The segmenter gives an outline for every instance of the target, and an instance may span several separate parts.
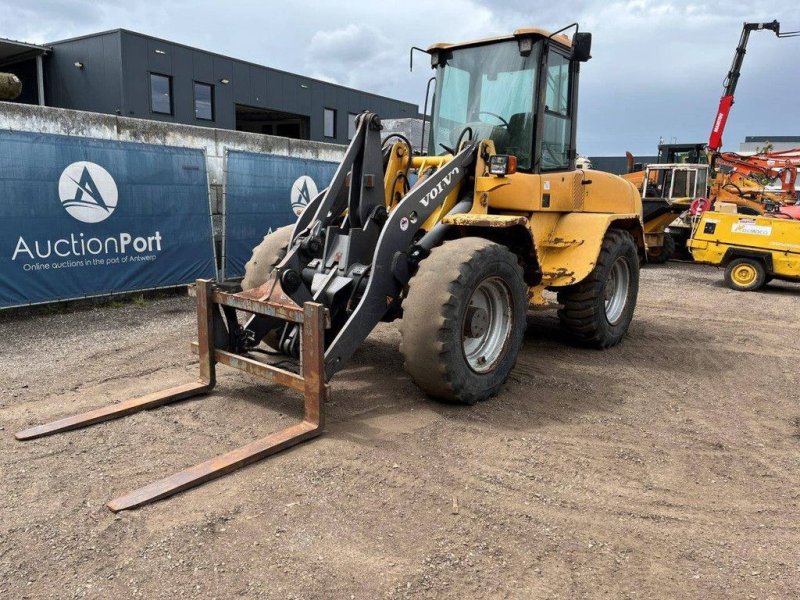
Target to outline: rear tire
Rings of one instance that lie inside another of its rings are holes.
[[[261,243],[254,248],[250,259],[245,266],[245,273],[242,282],[242,289],[246,290],[258,287],[267,281],[271,273],[286,255],[294,224],[279,228],[265,236]]]
[[[448,241],[432,250],[430,255],[420,263],[417,274],[410,280],[408,293],[403,303],[403,316],[400,327],[402,338],[400,348],[405,360],[405,368],[419,387],[433,397],[454,403],[473,404],[496,394],[507,378],[516,361],[526,328],[528,288],[516,256],[505,247],[481,238],[472,237]]]
[[[767,276],[766,271],[762,262],[758,260],[749,258],[738,258],[731,261],[726,268],[724,277],[726,284],[729,288],[738,291],[754,291],[765,285]]]
[[[594,269],[582,282],[558,291],[558,302],[564,306],[557,312],[562,325],[579,343],[601,349],[613,346],[620,342],[627,332],[634,313],[639,287],[639,261],[635,244],[630,234],[621,230],[609,229],[606,234]]]
[[[663,264],[672,259],[676,252],[676,243],[674,238],[670,234],[665,232],[663,235],[663,244],[659,249],[657,253],[653,254],[648,253],[648,262],[652,264]]]

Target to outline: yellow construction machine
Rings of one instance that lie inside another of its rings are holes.
[[[773,279],[800,282],[800,210],[795,211],[796,217],[779,213],[755,216],[738,214],[736,205],[719,202],[713,211],[704,212],[698,221],[688,245],[695,261],[725,268],[724,279],[729,288],[739,291],[751,291],[758,290]]]
[[[614,174],[574,169],[579,66],[590,58],[591,34],[576,31],[573,38],[536,29],[519,29],[511,35],[456,44],[442,43],[427,48],[435,74],[435,100],[427,149],[417,149],[400,134],[381,140],[381,121],[375,113],[359,114],[355,134],[331,182],[307,207],[295,224],[267,235],[247,264],[241,292],[228,292],[209,281],[197,282],[199,381],[24,431],[16,437],[26,439],[84,426],[210,391],[215,383],[215,364],[224,364],[305,393],[305,417],[301,423],[109,502],[111,510],[124,510],[177,492],[320,434],[329,383],[379,322],[400,319],[401,349],[409,375],[428,395],[450,402],[470,404],[497,394],[514,365],[523,340],[529,309],[555,308],[566,331],[578,342],[597,348],[613,347],[626,335],[637,299],[640,262],[645,255],[641,198],[635,187]]]
[[[671,259],[676,253],[676,238],[666,229],[683,214],[687,213],[696,199],[707,196],[709,165],[704,163],[678,163],[676,164],[649,164],[643,173],[641,181],[644,228],[649,263],[661,264]]]

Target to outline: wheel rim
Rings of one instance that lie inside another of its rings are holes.
[[[610,324],[615,325],[620,319],[625,309],[630,285],[630,269],[627,262],[624,257],[618,257],[612,266],[609,273],[604,290],[606,318]]]
[[[757,272],[750,264],[739,264],[732,270],[732,278],[735,283],[740,286],[747,286],[753,283],[757,277]]]
[[[491,277],[481,282],[472,293],[463,317],[462,338],[462,348],[468,364],[472,370],[478,373],[485,373],[491,371],[503,356],[511,332],[513,311],[510,290],[501,278]]]

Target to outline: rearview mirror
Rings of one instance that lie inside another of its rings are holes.
[[[587,32],[576,32],[573,38],[572,49],[572,54],[571,58],[579,62],[587,62],[591,57],[592,34]]]

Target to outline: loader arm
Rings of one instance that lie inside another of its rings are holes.
[[[274,293],[283,294],[298,307],[309,301],[322,303],[330,312],[332,323],[325,355],[325,374],[327,381],[343,366],[378,323],[399,306],[400,296],[413,271],[418,253],[411,252],[424,233],[423,226],[429,218],[459,186],[474,161],[478,146],[477,142],[466,142],[454,157],[442,161],[437,169],[420,181],[388,212],[394,198],[386,198],[384,182],[384,156],[380,140],[380,120],[373,113],[362,113],[357,119],[357,131],[329,186],[311,202],[296,225],[287,254],[264,286]],[[297,326],[285,327],[283,320],[263,315],[254,315],[237,338],[248,340],[251,347],[258,344],[268,332],[282,327],[279,349],[286,354],[296,356],[299,352]],[[228,319],[228,327],[236,327],[232,319]]]
[[[325,369],[327,381],[342,367],[387,312],[392,304],[398,300],[401,290],[410,278],[411,262],[409,255],[414,239],[422,225],[464,178],[475,156],[478,143],[470,143],[450,161],[405,196],[391,213],[380,234],[371,265],[371,271],[366,288],[356,308],[325,354]]]

